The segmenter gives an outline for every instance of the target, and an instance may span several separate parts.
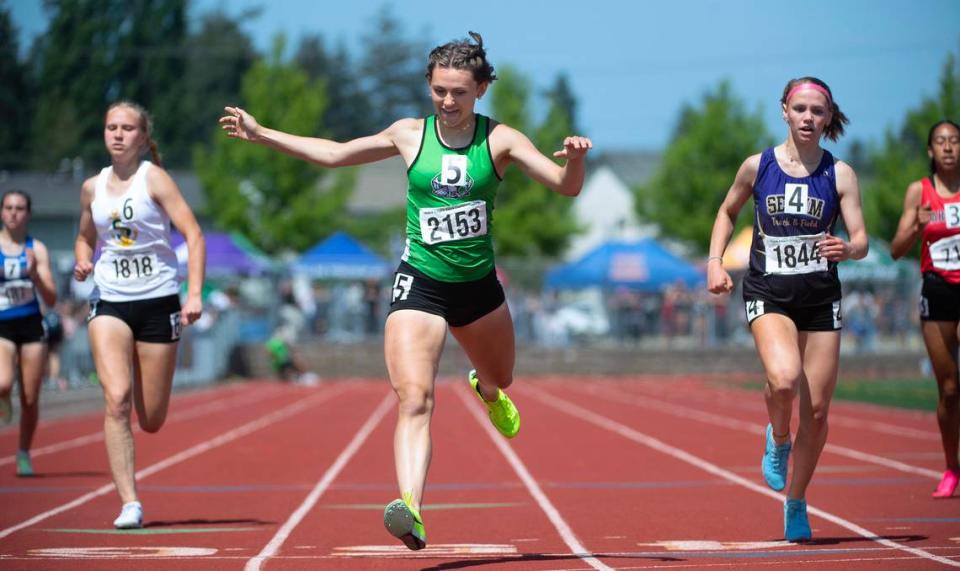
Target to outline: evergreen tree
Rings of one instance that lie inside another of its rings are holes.
[[[571,198],[560,195],[537,183],[512,166],[506,171],[498,193],[498,200],[494,216],[497,253],[504,256],[559,256],[566,247],[577,228],[571,209],[573,202]],[[528,134],[530,122],[527,108],[530,91],[529,82],[510,66],[503,66],[496,71],[499,78],[491,87],[492,106],[497,120]],[[575,119],[567,114],[574,107],[560,97],[549,96],[549,106],[545,122],[535,129],[531,140],[547,157],[560,148],[565,137],[572,134],[571,127]],[[547,95],[557,95],[553,90]]]
[[[219,228],[243,232],[254,244],[270,254],[289,249],[301,251],[342,227],[343,211],[355,179],[355,170],[339,168],[331,185],[324,180],[326,172],[314,165],[261,146],[232,140],[221,133],[214,138],[211,151],[196,149],[194,164],[207,198],[208,210]],[[276,40],[271,59],[257,61],[244,78],[240,105],[252,113],[264,125],[287,132],[308,135],[306,131],[319,122],[327,102],[323,85],[309,81],[306,75],[293,64],[281,61],[284,42],[282,36]]]
[[[28,131],[28,119],[32,112],[32,97],[27,95],[30,91],[25,67],[20,58],[17,31],[12,22],[10,11],[5,2],[0,2],[0,125],[4,125],[0,132],[0,170],[24,168],[26,160],[24,144]]]
[[[699,107],[687,105],[682,109],[673,137],[665,151],[660,166],[650,182],[636,189],[636,209],[640,218],[657,224],[663,235],[690,243],[696,251],[704,252],[708,249],[711,230],[718,209],[733,181],[738,168],[748,156],[760,152],[772,142],[767,132],[760,112],[748,113],[739,99],[734,96],[728,82],[724,81],[704,96]],[[750,225],[750,218],[741,216],[739,226]]]
[[[960,121],[960,65],[953,54],[949,54],[944,64],[937,95],[923,99],[917,107],[908,112],[898,133],[887,132],[881,145],[875,147],[870,155],[869,177],[862,177],[863,197],[865,222],[871,236],[876,236],[888,241],[893,238],[902,210],[906,188],[911,182],[930,174],[927,152],[927,139],[930,127],[937,122],[944,119]],[[919,246],[914,253],[919,255]]]
[[[327,93],[329,103],[326,108],[321,122],[314,134],[326,136],[338,141],[343,141],[371,134],[378,130],[372,118],[372,108],[369,98],[363,90],[353,71],[353,65],[345,46],[341,44],[335,51],[328,51],[321,36],[315,35],[303,39],[296,54],[295,61],[311,80],[322,82]]]

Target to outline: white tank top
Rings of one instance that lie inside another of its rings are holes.
[[[101,254],[95,265],[94,272],[95,287],[90,298],[110,301],[130,301],[168,296],[179,293],[178,261],[170,243],[170,219],[166,212],[149,196],[146,183],[147,173],[153,163],[142,161],[127,191],[120,196],[109,196],[106,185],[112,174],[112,167],[103,168],[96,181],[94,198],[91,204],[92,216],[101,246]]]

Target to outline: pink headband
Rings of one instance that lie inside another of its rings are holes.
[[[828,103],[832,108],[832,98],[828,90],[818,84],[810,82],[800,83],[794,86],[787,94],[785,101],[787,103],[796,92],[807,89],[812,89],[821,93],[826,97]]]

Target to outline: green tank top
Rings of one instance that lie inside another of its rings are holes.
[[[494,255],[492,237],[494,201],[500,179],[495,169],[488,142],[490,118],[477,114],[473,139],[467,147],[456,149],[447,147],[439,140],[435,115],[426,117],[420,149],[408,171],[407,216],[407,245],[402,258],[413,267],[434,279],[446,282],[466,282],[481,279],[494,269]]]

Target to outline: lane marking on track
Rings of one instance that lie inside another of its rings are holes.
[[[229,409],[242,404],[262,400],[263,396],[253,393],[234,396],[229,396],[219,400],[205,403],[171,414],[167,421],[167,425],[200,416],[223,409]],[[102,430],[97,432],[37,448],[31,450],[31,457],[35,459],[40,456],[75,448],[97,442],[103,441],[104,436]],[[0,457],[0,466],[14,463],[15,455]],[[139,433],[141,428],[135,424],[132,428],[134,434]]]
[[[391,390],[383,399],[346,447],[324,474],[310,493],[292,514],[258,555],[247,561],[244,571],[254,571],[259,570],[265,561],[275,555],[294,529],[314,506],[332,482],[339,474],[347,463],[360,448],[391,407],[394,398]]]
[[[210,533],[219,533],[249,531],[254,531],[260,528],[255,527],[216,527],[182,528],[146,527],[148,528],[132,529],[88,528],[53,528],[43,529],[42,531],[61,533],[88,534],[107,535],[158,535],[181,534]]]
[[[300,400],[292,404],[193,446],[137,472],[134,478],[141,480],[165,469],[266,427],[277,422],[288,419],[314,405],[325,401],[346,391],[349,387],[345,385],[339,385],[324,392],[316,394],[309,398]],[[79,506],[114,490],[114,483],[109,483],[72,501],[37,515],[16,525],[0,530],[0,539],[54,516]]]
[[[543,404],[581,420],[622,436],[627,439],[655,450],[753,491],[777,500],[782,503],[786,500],[785,496],[757,484],[706,460],[618,422],[558,397],[546,394],[542,390],[527,387],[523,391]],[[960,567],[960,562],[935,555],[924,550],[907,546],[881,537],[877,534],[852,522],[818,508],[808,505],[808,513],[812,514],[842,527],[878,544],[950,566]]]
[[[650,397],[637,395],[618,389],[608,388],[587,390],[572,385],[571,389],[621,403],[626,403],[687,419],[759,435],[763,434],[764,426],[704,411],[687,406],[675,404]],[[941,472],[911,465],[884,457],[829,443],[824,446],[824,451],[865,462],[882,466],[898,471],[925,476],[939,481],[942,476]]]
[[[567,523],[531,475],[522,461],[513,450],[504,437],[494,430],[490,422],[479,409],[476,397],[469,394],[462,384],[455,386],[455,391],[469,412],[487,434],[508,462],[554,527],[570,550],[571,554],[598,571],[612,571],[612,569],[596,558],[586,550]]]
[[[28,554],[49,558],[108,559],[190,557],[200,557],[217,554],[217,549],[213,548],[181,547],[88,547],[84,548],[68,547],[46,548],[29,550]]]

